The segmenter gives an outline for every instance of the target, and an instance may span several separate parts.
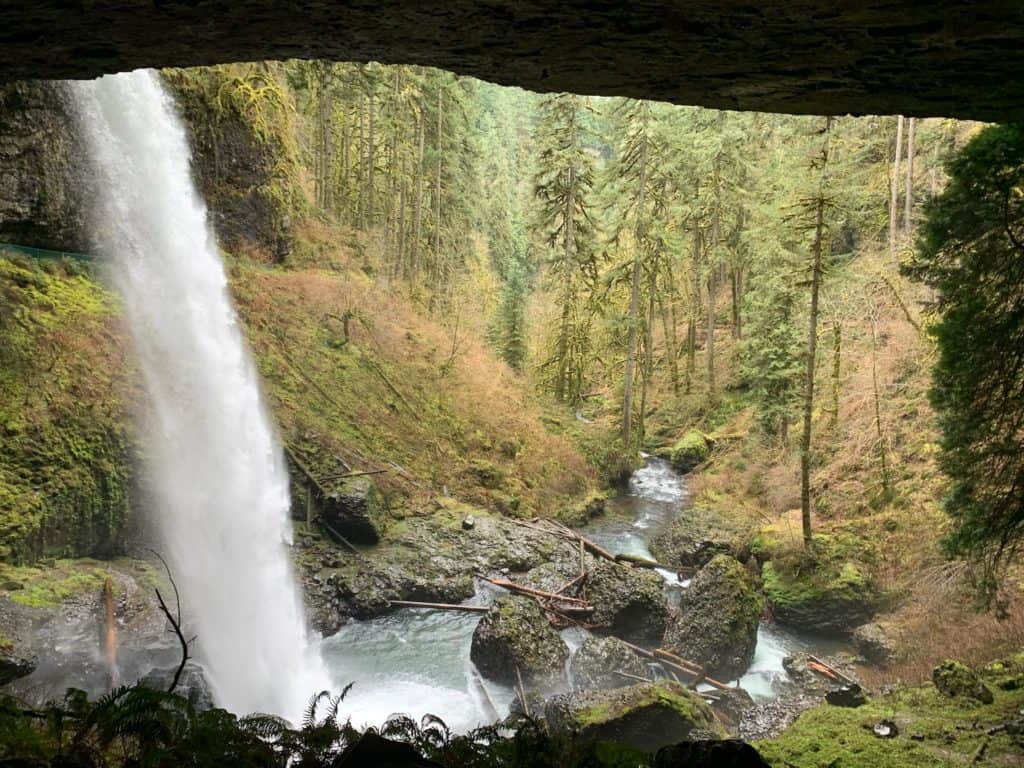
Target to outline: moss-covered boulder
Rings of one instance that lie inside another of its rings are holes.
[[[574,687],[579,690],[600,690],[612,688],[627,687],[636,683],[628,676],[645,676],[646,670],[644,662],[624,642],[612,637],[598,638],[592,637],[585,641],[571,658],[570,671]]]
[[[668,448],[660,450],[658,454],[669,460],[677,471],[687,473],[706,460],[710,454],[712,446],[707,436],[697,430],[689,430],[675,443]]]
[[[676,568],[689,567],[701,567],[717,555],[725,554],[742,561],[749,559],[755,532],[753,525],[746,521],[704,509],[691,507],[681,511],[678,517],[650,540],[650,548],[657,561]]]
[[[831,563],[792,572],[783,572],[775,561],[764,563],[762,571],[764,589],[772,614],[777,621],[800,629],[822,633],[846,633],[869,619],[877,607],[878,597],[872,581],[861,566],[851,561]]]
[[[374,544],[378,542],[386,520],[386,510],[382,499],[373,482],[368,477],[355,477],[336,483],[322,502],[322,517],[332,532],[339,533],[349,541],[358,544]]]
[[[545,707],[545,717],[551,730],[573,733],[585,741],[606,741],[630,745],[650,752],[685,739],[696,731],[718,733],[718,728],[711,710],[697,695],[675,681],[660,681],[652,683],[642,683],[619,689],[566,694],[549,699]]]
[[[658,642],[664,634],[669,612],[663,580],[655,571],[599,560],[589,572],[586,596],[595,609],[590,621],[597,629],[640,644],[653,644]]]
[[[742,675],[752,662],[757,640],[757,631],[764,604],[748,571],[736,560],[725,555],[718,555],[700,570],[682,596],[678,613],[674,614],[665,635],[665,643],[674,653],[703,665],[712,676],[734,679]]]
[[[937,690],[944,695],[951,698],[962,697],[975,700],[985,704],[991,704],[994,699],[992,692],[971,668],[955,660],[947,660],[933,670],[932,675],[932,680]]]
[[[505,596],[498,599],[487,614],[482,618],[473,634],[470,658],[485,677],[507,685],[517,682],[517,669],[525,684],[542,688],[555,687],[564,681],[569,649],[551,626],[536,601],[518,596]]]

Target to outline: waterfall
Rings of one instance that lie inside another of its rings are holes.
[[[95,178],[95,247],[110,260],[112,278],[120,293],[148,395],[149,414],[144,432],[147,470],[164,550],[181,592],[184,619],[197,633],[198,655],[207,670],[218,704],[237,713],[260,711],[296,717],[309,697],[326,682],[318,651],[311,646],[287,550],[291,541],[287,471],[261,398],[259,382],[228,295],[226,277],[207,218],[206,207],[191,181],[189,142],[174,105],[154,71],[137,71],[69,85]]]

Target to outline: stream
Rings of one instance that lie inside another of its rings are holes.
[[[503,717],[516,696],[511,688],[488,681],[476,674],[470,659],[471,637],[480,618],[479,614],[423,609],[404,609],[369,621],[352,621],[322,643],[321,653],[337,688],[354,683],[341,709],[357,724],[380,725],[389,715],[401,712],[418,719],[429,713],[440,717],[453,731],[462,732],[493,722],[480,686]],[[690,498],[685,478],[663,460],[648,456],[646,465],[632,475],[627,492],[612,500],[606,517],[586,530],[588,536],[615,554],[628,553],[653,559],[647,545],[651,538],[675,517]],[[747,672],[738,681],[758,703],[779,697],[780,685],[788,678],[781,660],[796,651],[829,652],[835,644],[803,636],[774,624],[761,622],[755,656]],[[688,587],[689,580],[680,580],[674,572],[661,570],[671,602],[677,602],[680,591]],[[488,605],[499,591],[483,586],[469,604]],[[582,642],[583,630],[565,630],[562,637],[573,651]]]

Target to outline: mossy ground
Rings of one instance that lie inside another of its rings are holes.
[[[40,562],[32,566],[17,566],[0,564],[0,594],[5,594],[14,602],[25,606],[39,608],[56,608],[69,599],[85,593],[99,593],[105,581],[119,572],[130,573],[135,580],[147,586],[160,586],[162,581],[150,563],[126,558],[109,561],[102,561],[89,558],[75,558]],[[117,591],[115,578],[115,596]]]
[[[781,737],[754,744],[771,765],[798,768],[819,768],[823,766],[838,768],[888,768],[968,765],[977,762],[986,765],[1024,765],[1023,737],[1000,727],[1007,723],[1021,720],[1020,710],[1024,705],[1024,690],[1002,690],[999,683],[1013,678],[1014,670],[1024,669],[1024,657],[1017,657],[981,671],[996,697],[992,705],[983,705],[964,697],[949,698],[941,695],[931,683],[872,698],[865,706],[853,709],[823,705],[803,713]],[[897,726],[900,735],[891,739],[876,737],[871,728],[882,720],[892,720]],[[983,759],[974,757],[984,743]]]

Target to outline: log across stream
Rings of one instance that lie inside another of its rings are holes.
[[[352,621],[322,644],[322,654],[338,687],[355,682],[343,708],[356,722],[378,725],[391,714],[404,713],[418,719],[428,713],[439,716],[456,732],[493,722],[492,705],[504,717],[516,694],[512,689],[475,676],[470,657],[471,636],[480,618],[480,612],[404,607],[394,613],[367,621]],[[587,538],[615,555],[626,554],[653,560],[647,541],[674,518],[690,499],[685,479],[663,461],[652,457],[631,479],[627,492],[613,501],[614,508],[606,519],[585,531]],[[739,682],[756,700],[773,699],[778,693],[778,683],[786,678],[781,659],[799,650],[826,654],[835,648],[815,639],[805,638],[783,628],[762,622],[753,663]],[[671,596],[688,587],[690,581],[669,570],[659,570]],[[484,606],[503,590],[485,583],[468,605]],[[581,629],[565,630],[562,636],[574,652],[586,635]]]

